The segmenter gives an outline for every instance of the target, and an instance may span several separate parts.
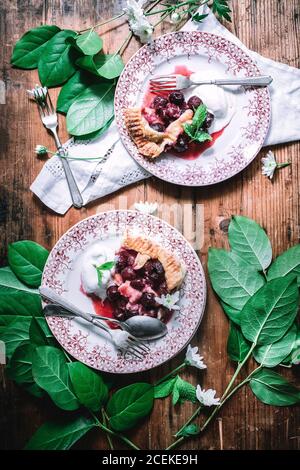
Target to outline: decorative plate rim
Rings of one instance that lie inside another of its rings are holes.
[[[266,116],[264,116],[264,131],[255,143],[257,147],[252,156],[245,161],[238,170],[232,170],[232,172],[226,176],[210,182],[205,181],[201,182],[197,181],[186,181],[174,180],[163,173],[163,168],[161,168],[154,162],[147,161],[146,157],[140,154],[128,134],[127,130],[123,131],[122,126],[124,120],[121,112],[117,111],[119,99],[122,94],[122,81],[127,73],[129,65],[141,54],[148,48],[154,45],[158,42],[170,36],[180,35],[209,37],[217,39],[226,43],[232,47],[241,55],[247,57],[248,62],[258,74],[261,74],[259,67],[247,52],[238,45],[223,36],[212,33],[199,31],[174,31],[176,32],[167,33],[158,37],[148,44],[146,44],[133,54],[127,63],[120,76],[116,88],[114,104],[115,117],[121,140],[126,149],[133,159],[146,171],[164,181],[186,187],[203,187],[221,183],[237,175],[250,165],[257,156],[261,150],[266,137],[269,131],[271,120],[271,99],[269,87],[259,88],[255,90],[266,92],[268,105]],[[248,76],[256,76],[251,74]]]
[[[119,374],[142,373],[159,367],[171,360],[183,351],[192,340],[199,328],[205,312],[207,300],[207,284],[204,269],[198,255],[193,248],[191,244],[178,229],[173,226],[159,217],[148,214],[143,214],[135,210],[126,209],[122,210],[111,210],[100,212],[82,219],[68,229],[57,241],[50,252],[42,274],[42,284],[43,286],[47,279],[45,274],[48,262],[51,260],[51,256],[57,251],[57,248],[63,238],[79,225],[85,221],[102,216],[106,216],[112,213],[124,213],[128,215],[140,216],[142,215],[149,219],[153,219],[158,222],[169,227],[173,231],[184,241],[193,252],[194,258],[199,269],[203,284],[203,289],[202,296],[203,300],[202,304],[202,308],[199,314],[197,322],[190,336],[180,348],[175,352],[158,364],[153,365],[149,364],[140,369],[132,370],[124,370],[112,371],[97,367],[83,361],[79,356],[75,354],[69,344],[65,345],[57,336],[53,330],[51,322],[52,317],[46,317],[47,324],[54,335],[56,340],[64,350],[68,353],[75,359],[93,368],[102,372],[114,374]]]

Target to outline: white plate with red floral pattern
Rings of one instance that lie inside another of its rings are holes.
[[[130,373],[148,370],[160,365],[169,360],[181,351],[191,340],[197,329],[203,316],[206,300],[206,284],[203,269],[197,255],[191,246],[177,230],[159,218],[133,211],[110,211],[97,214],[81,221],[66,232],[55,245],[50,254],[43,272],[42,286],[47,286],[83,310],[92,313],[97,313],[97,304],[94,297],[86,295],[82,289],[81,276],[83,255],[94,243],[99,241],[111,249],[119,251],[125,231],[137,233],[155,242],[176,256],[186,267],[187,271],[183,282],[180,288],[179,310],[174,310],[171,317],[167,323],[168,332],[166,336],[156,341],[149,341],[150,351],[142,361],[129,356],[124,357],[112,344],[107,333],[79,318],[47,317],[48,324],[57,340],[70,355],[89,366],[105,372],[118,373]]]
[[[236,45],[224,38],[213,34],[201,32],[176,32],[164,35],[143,47],[130,59],[120,77],[115,94],[115,116],[123,143],[130,154],[142,167],[154,175],[168,182],[189,186],[203,186],[218,183],[235,175],[248,166],[261,149],[269,128],[271,111],[269,89],[265,88],[223,87],[222,92],[230,104],[230,113],[224,127],[212,135],[213,139],[211,143],[201,145],[181,154],[166,152],[152,161],[140,154],[137,147],[128,133],[124,120],[124,109],[135,107],[145,108],[149,99],[149,81],[153,75],[179,73],[187,75],[193,72],[203,71],[203,78],[237,78],[257,76],[261,74],[255,63],[248,54]],[[185,91],[186,99],[195,93],[192,88]]]

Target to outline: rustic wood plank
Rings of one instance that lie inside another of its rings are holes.
[[[161,208],[166,204],[193,205],[192,224],[196,223],[195,204],[204,204],[204,243],[198,253],[206,267],[208,246],[227,246],[226,221],[232,214],[243,214],[253,218],[264,226],[271,238],[275,255],[299,241],[299,190],[300,168],[299,163],[300,143],[277,146],[274,150],[279,161],[292,160],[292,166],[279,172],[272,184],[261,175],[260,156],[243,173],[230,180],[214,187],[193,189],[176,187],[152,178],[106,197],[79,211],[71,209],[63,218],[49,212],[27,189],[42,167],[43,161],[36,158],[33,151],[36,144],[41,143],[53,148],[53,140],[41,126],[37,111],[25,96],[25,90],[36,83],[38,73],[11,69],[9,63],[13,43],[28,29],[43,23],[53,23],[75,29],[81,29],[121,12],[123,1],[63,0],[5,1],[0,4],[0,31],[5,44],[0,50],[0,78],[6,84],[6,105],[1,105],[0,124],[1,173],[0,208],[1,265],[5,264],[7,243],[24,238],[33,239],[51,248],[57,239],[72,225],[83,218],[108,208],[123,208],[127,198],[128,208],[136,201],[145,199],[158,201]],[[189,442],[183,448],[190,449],[299,449],[299,411],[295,408],[280,409],[259,404],[248,389],[243,389],[224,409],[219,417],[201,438]],[[228,26],[248,47],[269,57],[296,67],[300,66],[299,50],[300,10],[299,0],[267,0],[260,2],[253,0],[233,0],[233,24]],[[208,364],[208,370],[198,374],[188,369],[184,374],[185,378],[202,384],[205,388],[212,387],[221,393],[234,370],[226,354],[226,334],[228,323],[209,285],[206,313],[193,343],[198,345]],[[1,375],[0,423],[3,448],[21,448],[40,424],[57,412],[53,405],[31,398]],[[171,442],[173,433],[191,415],[193,407],[189,404],[174,409],[168,399],[155,402],[151,418],[129,434],[142,448],[162,449]],[[127,35],[127,27],[124,23],[117,31],[110,24],[103,27],[106,48],[111,51]],[[78,444],[78,448],[108,449],[106,438],[95,430]],[[180,356],[152,373],[122,379],[124,383],[134,379],[154,381],[180,363]],[[134,39],[125,52],[126,61],[137,50],[138,44]],[[176,224],[181,229],[189,225],[189,215],[179,218]],[[63,139],[67,139],[64,120],[60,118],[60,132]],[[165,22],[157,33],[168,31],[170,26]],[[169,215],[161,210],[160,215],[167,219]],[[285,374],[295,379],[294,371]],[[57,96],[57,90],[52,90],[53,97]],[[124,448],[119,442],[115,448]]]

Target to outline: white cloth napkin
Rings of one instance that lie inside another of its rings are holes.
[[[70,165],[79,188],[82,192],[84,204],[109,194],[123,187],[151,176],[136,163],[128,153],[120,140],[115,123],[113,123],[107,132],[97,140],[83,142],[76,142],[71,139],[65,145],[68,149],[70,156],[79,157],[94,157],[105,156],[100,162],[90,161],[70,160]],[[246,51],[254,60],[263,74],[272,76],[274,80],[270,88],[272,109],[272,117],[270,129],[265,141],[265,146],[294,141],[300,139],[300,70],[289,66],[263,57],[256,53],[247,49],[241,41],[220,24],[213,13],[206,6],[199,9],[199,13],[208,13],[208,17],[200,24],[190,21],[182,28],[187,31],[198,30],[205,31],[226,37]],[[72,205],[71,199],[62,167],[58,157],[54,156],[46,162],[42,170],[31,186],[31,190],[38,196],[43,203],[57,213],[64,214]],[[113,149],[105,155],[113,144]]]

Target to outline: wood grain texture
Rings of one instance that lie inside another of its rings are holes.
[[[25,90],[37,83],[37,71],[23,71],[10,68],[10,57],[14,43],[28,29],[43,23],[54,24],[67,28],[81,29],[121,12],[123,0],[2,0],[0,7],[0,31],[4,47],[0,47],[0,78],[6,85],[6,104],[0,104],[0,134],[1,164],[0,209],[1,265],[6,265],[7,243],[22,239],[32,239],[50,248],[67,229],[83,218],[108,208],[123,208],[127,201],[128,208],[137,200],[157,201],[161,205],[185,204],[192,209],[177,219],[176,224],[188,236],[191,226],[202,223],[200,215],[195,212],[196,204],[202,204],[204,213],[204,243],[198,253],[206,270],[208,246],[227,247],[227,219],[233,214],[247,215],[262,224],[271,238],[275,255],[299,242],[299,217],[300,143],[274,147],[278,161],[291,161],[292,165],[278,173],[272,183],[261,175],[260,155],[244,172],[228,181],[212,187],[193,189],[177,187],[153,178],[125,189],[94,203],[80,211],[72,209],[63,217],[51,213],[29,192],[29,186],[43,166],[43,161],[36,158],[33,149],[39,143],[54,148],[53,140],[40,123],[37,110],[25,96]],[[185,444],[184,449],[295,449],[300,447],[299,408],[276,408],[263,405],[256,400],[249,389],[244,388],[224,407],[219,419],[214,421],[202,436]],[[299,0],[233,0],[233,24],[228,26],[250,48],[271,58],[299,68],[300,10]],[[1,449],[21,449],[38,426],[58,412],[50,402],[34,399],[6,379],[2,372],[0,387],[0,419]],[[233,364],[227,359],[226,346],[228,323],[209,285],[208,299],[205,317],[193,342],[198,345],[208,364],[207,372],[188,370],[182,375],[195,383],[200,382],[205,388],[214,387],[220,395],[233,372]],[[172,442],[172,434],[192,414],[193,406],[188,404],[174,408],[168,399],[156,401],[151,417],[128,435],[142,448],[163,449]],[[114,25],[107,25],[100,30],[104,35],[106,49],[112,52],[127,34],[127,25],[119,21],[120,27],[113,29]],[[97,431],[93,431],[78,444],[77,448],[108,449],[106,438]],[[135,379],[155,381],[181,362],[179,356],[170,363],[150,373],[123,379],[125,384]],[[138,44],[134,39],[124,53],[126,61],[137,50]],[[60,133],[63,140],[67,138],[64,119],[60,118]],[[157,34],[171,30],[169,23],[163,23]],[[283,372],[292,380],[296,380],[295,372]],[[168,220],[168,211],[161,211],[160,215]],[[53,90],[52,96],[57,96],[58,90]],[[116,448],[124,447],[116,442]]]

